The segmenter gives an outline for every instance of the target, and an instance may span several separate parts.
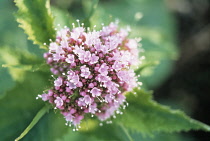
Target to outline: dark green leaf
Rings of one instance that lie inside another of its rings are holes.
[[[26,135],[27,135],[27,134],[37,123],[45,114],[45,113],[50,111],[48,110],[52,107],[50,105],[46,105],[41,109],[39,111],[28,126],[20,135],[19,137],[15,139],[15,141],[19,141],[21,139]]]
[[[13,87],[14,87],[15,83],[14,81],[9,74],[7,69],[5,68],[1,68],[1,66],[0,67],[0,99],[4,97],[6,93],[6,91],[7,91]],[[0,64],[1,65],[1,62]]]
[[[199,130],[210,131],[210,127],[209,126],[198,121],[192,119],[179,110],[173,110],[166,106],[161,105],[154,101],[153,101],[151,92],[146,92],[142,90],[135,89],[134,92],[138,93],[137,94],[133,94],[133,92],[131,92],[127,93],[127,100],[129,103],[129,105],[124,112],[123,116],[118,116],[117,119],[126,127],[130,129],[136,130],[140,132],[144,135],[151,135],[157,132],[176,132],[180,131]]]
[[[43,107],[44,103],[42,100],[36,100],[36,96],[43,93],[43,90],[49,88],[49,84],[48,77],[51,75],[47,73],[35,72],[27,72],[24,74],[24,78],[22,82],[17,82],[15,88],[7,92],[3,99],[0,99],[0,108],[1,106],[0,115],[0,130],[1,140],[7,141],[13,140],[19,136],[30,123],[38,111]],[[29,141],[27,140],[34,141],[53,141],[60,137],[64,134],[67,128],[65,125],[65,121],[63,117],[58,113],[56,114],[52,111],[49,112],[51,113],[47,113],[22,140]]]

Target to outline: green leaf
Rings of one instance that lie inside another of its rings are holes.
[[[95,119],[96,120],[90,119],[82,122],[85,123],[80,126],[83,128],[78,131],[80,132],[74,132],[70,131],[65,135],[63,136],[62,140],[58,140],[61,141],[66,141],[73,140],[78,141],[82,140],[89,141],[99,141],[97,140],[104,141],[110,141],[108,140],[115,141],[127,141],[132,140],[130,136],[129,138],[125,133],[124,129],[120,126],[117,124],[105,124],[104,122],[103,126],[99,126],[99,121]]]
[[[129,131],[125,128],[123,124],[121,122],[120,126],[123,130],[125,134],[129,140],[129,141],[133,141],[133,139],[129,133]]]
[[[0,66],[0,79],[1,77],[0,82],[0,99],[4,97],[6,93],[6,91],[7,91],[13,87],[14,87],[15,83],[9,74],[7,69],[5,68],[1,68]],[[1,66],[1,62],[0,64]]]
[[[66,126],[65,123],[66,122],[63,117],[60,113],[55,113],[52,109],[51,111],[43,116],[43,117],[33,128],[21,141],[41,141],[56,141],[62,137],[70,128],[71,127]]]
[[[68,12],[67,9],[61,9],[54,6],[52,6],[51,9],[52,9],[52,13],[54,16],[54,25],[56,25],[60,24],[61,27],[68,26],[66,27],[71,27],[73,22],[77,22],[76,21],[72,15],[70,15],[72,14]]]
[[[182,134],[176,133],[165,133],[163,132],[159,133],[155,133],[153,137],[149,136],[142,135],[142,134],[136,131],[131,130],[128,128],[124,127],[123,123],[117,124],[117,121],[114,119],[112,124],[109,124],[103,123],[103,126],[99,126],[99,121],[96,119],[88,119],[90,120],[83,121],[81,126],[82,128],[77,132],[72,132],[72,130],[70,130],[59,140],[57,141],[79,141],[83,140],[88,141],[99,141],[97,140],[104,141],[110,141],[108,140],[115,141],[127,141],[131,140],[138,141],[168,141],[166,140],[175,141],[192,141],[186,133],[183,137]]]
[[[42,115],[43,117],[45,113],[49,111],[50,107],[49,105],[45,105],[36,115],[32,121],[29,125],[18,138],[15,139],[15,141],[17,141],[21,139],[26,135],[27,135],[27,134],[34,126],[35,125],[36,125],[38,121],[42,118]]]
[[[45,43],[49,44],[49,39],[52,39],[52,41],[55,37],[55,31],[53,27],[53,18],[51,13],[50,8],[49,0],[15,0],[16,6],[18,7],[18,11],[16,15],[17,16],[17,20],[20,24],[20,27],[24,29],[25,33],[28,35],[28,39],[32,40],[34,43],[39,45],[44,48],[43,43]]]
[[[166,106],[161,105],[154,101],[153,101],[151,92],[146,92],[142,90],[135,89],[134,92],[138,93],[137,94],[133,94],[133,92],[131,92],[127,93],[127,101],[129,105],[124,112],[123,116],[118,116],[117,119],[122,124],[126,127],[140,132],[144,135],[151,135],[157,132],[176,132],[180,131],[199,130],[210,131],[210,127],[209,126],[205,124],[190,118],[185,114],[181,111],[177,110],[173,110]]]
[[[83,0],[82,2],[85,13],[88,13],[86,18],[84,20],[84,26],[89,27],[91,26],[90,18],[92,17],[97,7],[98,3],[99,0]]]
[[[50,85],[48,80],[50,75],[49,73],[37,72],[26,72],[23,77],[25,78],[20,82],[18,81],[13,89],[7,92],[3,99],[0,99],[0,107],[2,108],[0,111],[0,128],[1,140],[7,141],[11,140],[15,140],[24,130],[28,126],[39,110],[43,107],[44,103],[42,100],[36,100],[36,96],[43,93],[43,90],[47,89]],[[43,117],[30,131],[21,141],[29,141],[27,140],[34,141],[51,141],[61,137],[66,132],[68,127],[65,126],[65,121],[63,117],[62,117],[60,113],[55,114],[52,110],[51,112],[44,115]]]
[[[0,49],[0,62],[1,68],[2,66],[5,71],[6,67],[14,81],[22,81],[24,78],[23,74],[24,76],[25,71],[31,71],[33,72],[39,70],[41,67],[43,72],[44,71],[46,67],[43,65],[44,61],[40,58],[35,55],[28,52],[24,50],[16,49],[12,49],[9,47],[4,47]],[[49,72],[49,67],[48,70]],[[7,78],[9,78],[8,76]]]

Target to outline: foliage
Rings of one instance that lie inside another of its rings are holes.
[[[35,0],[31,1],[25,0],[15,0],[18,11],[16,15],[18,21],[30,40],[43,47],[43,43],[49,43],[49,39],[55,39],[54,24],[58,24],[61,21],[62,26],[71,24],[75,19],[79,18],[83,21],[87,21],[90,25],[99,25],[103,22],[108,23],[116,18],[120,18],[120,24],[125,25],[129,24],[133,30],[130,36],[138,36],[142,37],[142,44],[145,51],[143,54],[146,58],[140,68],[136,70],[136,74],[141,74],[141,80],[144,88],[150,88],[159,85],[170,73],[171,65],[178,54],[174,44],[174,31],[173,20],[161,1],[143,0],[139,1],[135,0],[100,1],[97,8],[94,5],[99,1],[95,0],[72,1],[72,6],[76,3],[81,5],[83,10],[76,7],[72,12],[67,13],[68,10],[63,10],[56,7],[52,8],[53,17],[50,10],[49,0]],[[179,110],[173,110],[154,101],[151,92],[135,89],[134,91],[126,94],[129,105],[123,112],[123,115],[118,115],[116,119],[113,119],[113,124],[105,124],[100,128],[98,120],[92,119],[87,119],[87,122],[83,123],[81,131],[77,132],[72,132],[71,128],[65,126],[65,121],[59,114],[52,110],[45,114],[40,120],[22,140],[37,140],[41,141],[52,140],[64,141],[69,140],[139,140],[145,141],[148,140],[179,140],[183,138],[178,134],[164,134],[159,132],[175,132],[192,130],[201,130],[210,131],[210,127],[198,121],[192,119]],[[0,120],[0,126],[1,140],[13,140],[19,136],[30,123],[36,114],[44,105],[44,103],[34,98],[44,90],[50,87],[51,80],[49,71],[43,64],[41,56],[42,51],[33,48],[37,47],[27,42],[23,33],[14,27],[18,26],[13,22],[10,29],[14,28],[14,32],[5,32],[6,28],[0,28],[1,32],[5,35],[1,40],[0,65],[7,66],[0,69]],[[12,22],[11,12],[9,16],[3,16],[6,22]],[[135,18],[135,14],[144,14],[142,19]],[[4,5],[9,5],[7,1],[1,1],[0,6]],[[4,8],[0,8],[1,14],[8,11]],[[148,138],[147,135],[156,135],[154,139]],[[88,14],[80,14],[83,12]],[[78,15],[84,15],[79,17]]]
[[[12,90],[8,91],[6,96],[1,100],[0,105],[3,108],[0,111],[0,124],[1,140],[13,140],[18,137],[31,121],[36,114],[44,105],[44,103],[34,98],[45,89],[49,84],[48,79],[49,73],[33,72],[26,72],[24,75],[24,80],[21,82],[17,82],[15,87]],[[47,113],[44,117],[26,136],[24,140],[53,140],[57,137],[59,137],[64,133],[67,128],[64,124],[64,120],[52,111],[49,112],[51,113]],[[14,126],[16,128],[10,128]]]
[[[161,105],[156,102],[152,99],[152,93],[150,92],[146,92],[142,90],[135,89],[133,92],[130,92],[126,94],[127,101],[130,103],[129,107],[126,109],[123,115],[119,117],[119,121],[126,127],[131,129],[136,130],[144,134],[148,134],[152,135],[156,132],[169,132],[188,131],[192,129],[197,130],[201,129],[206,131],[210,131],[210,127],[204,124],[192,119],[184,114],[184,113],[178,110],[173,110],[166,106]],[[132,94],[135,93],[137,94]]]
[[[33,41],[34,43],[40,45],[42,48],[43,44],[44,43],[49,43],[49,39],[55,39],[55,32],[53,28],[53,20],[50,9],[49,0],[35,0],[31,1],[25,0],[15,0],[16,5],[19,9],[17,13],[17,20],[20,24],[19,26],[24,29],[25,33],[27,34],[29,39]]]

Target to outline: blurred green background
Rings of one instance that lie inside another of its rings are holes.
[[[209,104],[210,98],[210,83],[209,79],[210,75],[210,18],[210,1],[206,0],[140,0],[100,0],[97,7],[90,16],[92,4],[97,0],[51,0],[52,10],[55,20],[55,24],[71,26],[71,23],[78,19],[87,22],[87,17],[92,16],[88,22],[91,26],[96,25],[100,27],[102,22],[106,24],[119,19],[121,27],[130,26],[132,31],[130,37],[142,37],[141,43],[143,52],[139,56],[146,56],[140,69],[141,75],[139,81],[143,82],[143,88],[150,90],[154,90],[155,99],[164,104],[169,105],[176,109],[182,109],[189,115],[205,123],[210,124]],[[17,10],[12,0],[0,0],[0,31],[1,35],[0,42],[0,64],[8,67],[0,67],[0,104],[1,108],[0,113],[0,141],[13,140],[21,133],[44,103],[39,100],[35,100],[35,97],[50,86],[48,80],[51,74],[47,71],[44,71],[43,67],[36,64],[44,62],[42,55],[44,51],[27,39],[27,35],[18,26],[14,14]],[[46,140],[55,140],[56,135],[50,135],[51,130],[54,134],[58,130],[68,130],[60,126],[64,126],[64,119],[57,114],[51,113],[43,118],[27,136],[24,140]],[[210,139],[209,134],[202,132],[177,133],[169,134],[158,134],[151,138],[144,138],[139,134],[131,131],[131,135],[136,141],[140,140],[145,141],[206,141]],[[128,140],[122,131],[115,128],[117,135],[103,135],[110,137],[98,139],[92,134],[89,135],[69,132],[62,135],[59,141],[76,140]],[[104,130],[110,130],[110,127],[104,126]],[[51,122],[56,119],[56,123]]]

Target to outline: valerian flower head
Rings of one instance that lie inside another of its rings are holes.
[[[129,30],[123,29],[118,29],[118,23],[112,23],[108,26],[104,26],[100,31],[94,31],[86,30],[82,27],[74,27],[71,31],[68,27],[57,31],[57,39],[49,44],[49,51],[43,55],[50,67],[55,79],[53,88],[48,91],[48,92],[41,95],[43,101],[49,101],[55,108],[60,110],[66,120],[68,125],[72,124],[77,128],[84,116],[89,114],[97,116],[102,121],[106,120],[113,116],[115,117],[115,113],[121,113],[119,108],[125,107],[126,99],[123,92],[130,91],[137,86],[137,79],[134,72],[130,66],[138,63],[138,41],[134,39],[129,39],[127,38]]]

